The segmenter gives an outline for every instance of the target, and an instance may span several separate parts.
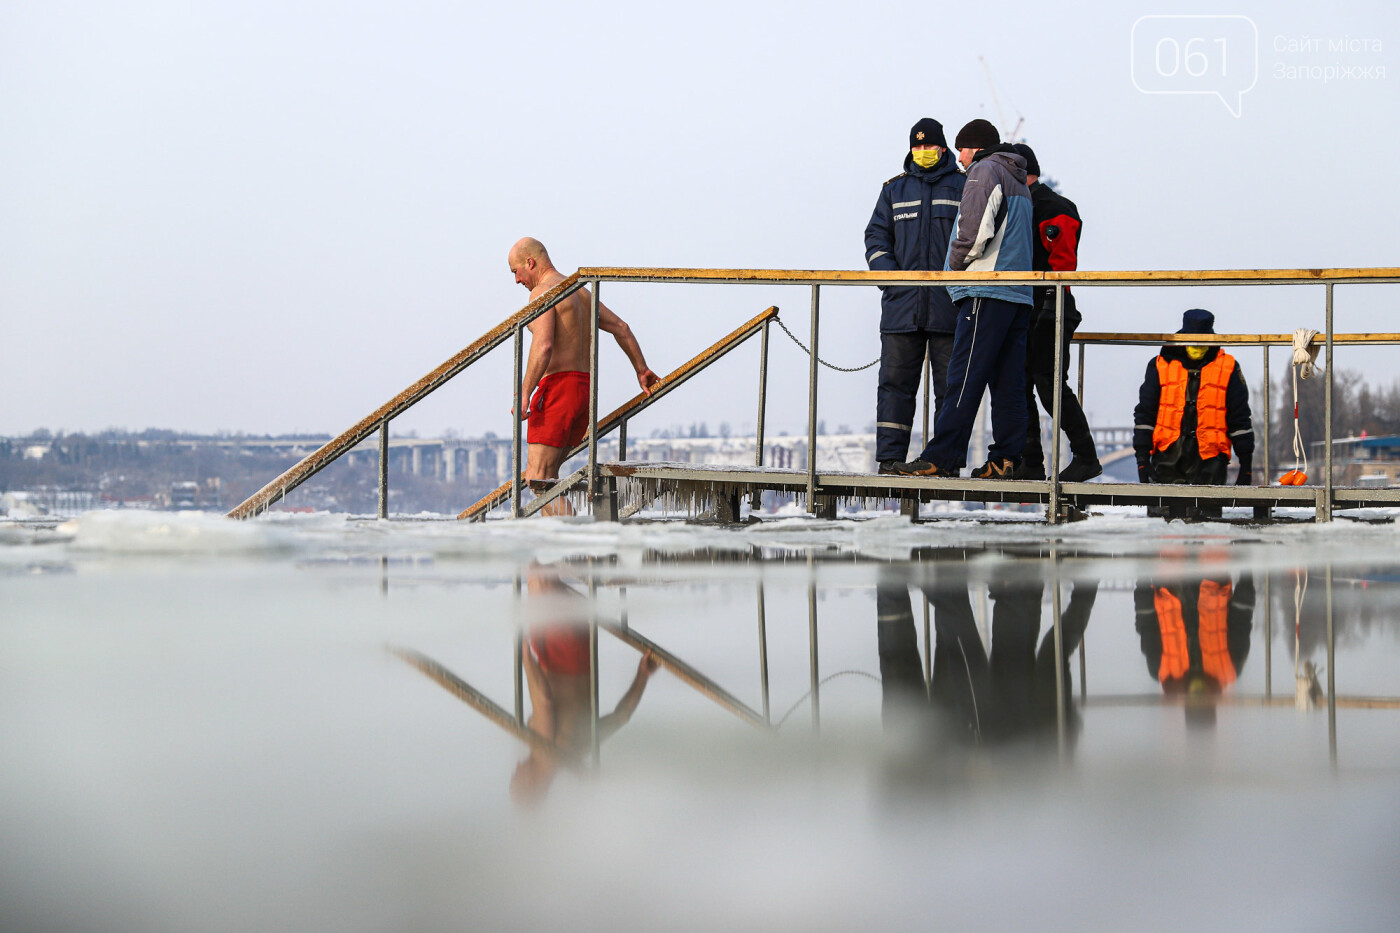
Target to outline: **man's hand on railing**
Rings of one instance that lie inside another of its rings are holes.
[[[640,387],[647,396],[651,396],[653,387],[661,382],[661,378],[649,368],[645,368],[638,372],[637,376]]]

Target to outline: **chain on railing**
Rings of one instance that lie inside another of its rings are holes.
[[[822,365],[836,371],[850,373],[859,372],[877,365],[880,361],[879,357],[869,363],[857,367],[849,368],[837,366],[825,360],[818,356],[818,362]],[[806,354],[810,355],[810,349],[797,338],[786,326],[779,316],[775,319],[781,328],[798,347]]]

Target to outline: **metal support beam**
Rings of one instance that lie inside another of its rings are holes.
[[[760,678],[762,701],[762,711],[764,722],[771,724],[769,673],[767,650],[766,623],[766,600],[763,581],[759,579],[757,592]]]
[[[1326,372],[1325,395],[1325,462],[1323,492],[1324,498],[1319,519],[1328,523],[1332,520],[1333,502],[1333,455],[1334,367],[1333,284],[1329,282],[1325,285],[1326,301]]]
[[[587,492],[591,501],[596,492],[598,424],[598,356],[600,281],[594,280],[591,291],[590,310],[589,394],[589,422]]]
[[[379,432],[378,499],[377,518],[387,520],[389,499],[388,476],[389,444],[389,421],[385,420],[381,423]]]
[[[1054,371],[1052,414],[1052,433],[1050,449],[1050,473],[1048,478],[1050,485],[1049,501],[1047,507],[1047,523],[1058,524],[1061,518],[1060,511],[1061,485],[1059,475],[1061,469],[1060,444],[1062,389],[1064,380],[1063,355],[1060,350],[1063,333],[1063,308],[1064,286],[1058,283],[1054,286],[1055,308],[1055,324],[1053,349]]]
[[[523,678],[524,656],[524,634],[523,627],[518,627],[515,634],[514,643],[514,707],[516,722],[523,727],[525,723],[524,710],[524,691]],[[516,571],[513,581],[514,607],[518,614],[521,605],[522,583],[520,573]]]
[[[620,461],[626,461],[627,457],[628,421],[624,418],[619,425],[618,442],[618,450],[617,459]]]
[[[589,620],[588,625],[589,647],[589,689],[592,761],[595,768],[600,767],[600,745],[601,741],[600,726],[598,642],[597,581],[596,567],[590,560],[588,585],[589,597]]]
[[[519,518],[521,514],[522,485],[521,480],[522,466],[522,415],[529,400],[523,397],[523,325],[515,328],[513,347],[514,369],[512,444],[511,473],[511,518]]]
[[[923,371],[922,436],[921,452],[928,445],[930,429],[930,408],[932,372],[931,367],[931,346],[926,343]]]
[[[1272,685],[1271,681],[1272,667],[1271,661],[1272,639],[1272,609],[1270,589],[1271,574],[1266,572],[1264,576],[1264,635],[1265,643],[1264,648],[1265,678],[1264,695],[1266,700],[1272,700]]]
[[[1327,668],[1327,698],[1329,755],[1332,767],[1336,769],[1338,762],[1336,724],[1335,647],[1333,576],[1332,562],[1329,560],[1325,568],[1326,600]]]
[[[815,572],[813,556],[809,553],[808,560],[809,668],[812,724],[814,734],[820,731],[820,686],[818,644],[817,599]]]
[[[818,339],[819,335],[819,285],[813,284],[811,294],[809,381],[808,444],[807,461],[807,504],[809,511],[815,509],[816,486],[816,451],[819,353]]]
[[[755,466],[763,467],[765,434],[767,377],[767,372],[769,353],[769,321],[764,321],[761,334],[758,382],[758,403],[755,442]],[[752,491],[751,512],[756,513],[762,509],[762,489],[756,488]],[[765,706],[765,716],[767,711]]]
[[[1058,553],[1052,548],[1051,554],[1052,564],[1052,581],[1053,640],[1055,660],[1056,714],[1057,740],[1060,758],[1063,763],[1067,750],[1067,700],[1064,679],[1065,658],[1063,652],[1062,607],[1060,588],[1059,559]]]

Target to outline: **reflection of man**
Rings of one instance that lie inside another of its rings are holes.
[[[1147,580],[1140,580],[1135,590],[1136,627],[1149,674],[1157,680],[1166,694],[1181,694],[1203,700],[1220,694],[1238,678],[1248,653],[1252,631],[1255,596],[1253,577],[1246,572],[1235,587],[1228,576],[1157,584]],[[1214,724],[1213,704],[1187,706],[1188,721],[1194,724]]]
[[[524,671],[532,709],[526,726],[551,741],[565,759],[582,760],[591,746],[590,657],[585,600],[552,571],[539,565],[531,565],[527,582],[529,598],[539,599],[551,620],[527,626]],[[520,804],[539,802],[546,793],[561,762],[555,755],[533,749],[517,767],[511,781],[511,797]],[[611,714],[600,716],[598,723],[599,742],[613,734],[630,720],[644,692],[648,680],[659,664],[649,651],[640,659],[634,680]]]
[[[531,345],[520,397],[528,402],[520,417],[529,420],[527,479],[537,494],[556,479],[565,454],[587,435],[589,401],[589,363],[591,347],[590,297],[582,288],[530,323]],[[508,261],[516,281],[528,289],[533,301],[566,278],[553,265],[543,244],[532,238],[521,239],[509,250]],[[660,378],[648,368],[638,343],[629,326],[599,302],[599,329],[613,336],[634,367],[640,387],[649,394]]]
[[[872,271],[941,270],[965,181],[948,152],[942,124],[927,116],[912,126],[903,173],[885,182],[865,233],[866,262]],[[882,351],[877,393],[876,458],[882,473],[893,472],[893,465],[907,459],[918,390],[926,353],[930,362],[930,378],[936,407],[942,407],[956,313],[946,287],[888,286],[882,288],[880,333]]]
[[[992,582],[988,594],[992,602],[991,651],[986,651],[976,625],[965,584],[954,583],[927,588],[924,593],[932,605],[935,635],[932,677],[926,700],[952,723],[955,732],[974,744],[1002,742],[1054,728],[1056,713],[1054,635],[1052,629],[1038,645],[1044,584],[1038,580]],[[877,591],[881,669],[887,718],[894,708],[920,705],[926,695],[918,661],[917,637],[907,589],[901,584],[882,584]],[[1098,592],[1096,582],[1076,582],[1061,620],[1063,653],[1061,675],[1066,693],[1068,712],[1073,720],[1072,685],[1068,659],[1082,639]]]

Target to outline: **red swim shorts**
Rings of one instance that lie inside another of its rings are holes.
[[[529,407],[527,443],[562,448],[570,448],[580,443],[587,433],[589,401],[589,376],[587,372],[566,371],[546,375],[540,381]]]
[[[539,629],[532,630],[529,636],[530,646],[543,672],[570,675],[586,674],[590,669],[590,650],[588,630],[582,626],[554,625]]]

